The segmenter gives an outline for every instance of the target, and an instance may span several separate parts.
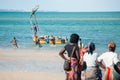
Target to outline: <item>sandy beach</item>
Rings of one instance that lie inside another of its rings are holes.
[[[3,70],[1,71],[0,69],[0,80],[65,80],[65,77],[63,73],[49,73],[47,72],[48,73],[44,72],[32,72],[18,71],[9,71]]]
[[[55,49],[50,50],[42,49],[26,49],[28,50],[22,49],[0,49],[0,80],[65,80],[65,74],[63,70],[63,61],[58,54],[59,50],[53,50]],[[120,55],[119,58],[120,60]]]
[[[49,50],[51,51],[41,50],[26,50],[14,49],[10,50],[4,49],[5,50],[1,49],[0,50],[0,80],[65,80],[65,75],[62,67],[63,63],[62,59],[59,57],[58,52],[59,51]]]

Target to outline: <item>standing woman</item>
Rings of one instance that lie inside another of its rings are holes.
[[[79,74],[78,73],[78,65],[80,60],[79,49],[78,45],[79,35],[77,34],[72,34],[70,37],[70,43],[66,44],[68,45],[65,45],[63,49],[62,48],[60,52],[59,53],[59,55],[60,55],[62,59],[66,60],[70,59],[70,55],[71,57],[71,70],[69,71],[65,71],[66,75],[66,80],[80,80],[82,79],[78,78],[78,75],[81,75]],[[68,57],[67,59],[64,55],[66,50]],[[73,50],[74,47],[75,49],[72,56],[71,55],[71,54]]]
[[[108,46],[109,51],[106,52],[101,55],[97,58],[96,63],[101,67],[105,74],[104,75],[103,80],[120,80],[120,76],[120,75],[116,77],[119,77],[118,79],[114,79],[116,78],[113,73],[113,66],[117,64],[117,66],[119,61],[117,53],[115,53],[116,45],[114,42],[110,42],[109,41]],[[104,64],[103,65],[103,63],[104,63]]]
[[[84,61],[86,62],[87,68],[85,71],[85,80],[102,80],[102,75],[101,71],[96,63],[96,60],[98,56],[98,53],[94,52],[95,50],[95,44],[92,42],[91,41],[88,45],[88,50],[84,55]]]

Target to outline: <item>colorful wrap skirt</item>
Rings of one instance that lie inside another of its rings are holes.
[[[106,68],[106,69],[103,79],[106,80],[114,80],[113,77],[112,70],[113,72],[112,68],[108,68],[110,67]]]
[[[78,60],[75,58],[71,58],[71,71],[65,71],[66,75],[66,80],[82,80],[78,78]]]
[[[87,69],[85,71],[85,80],[102,80],[102,74],[101,70],[97,67],[91,66],[92,67],[87,67]]]
[[[120,74],[113,68],[108,67],[105,72],[104,78],[102,79],[107,80],[120,80]]]

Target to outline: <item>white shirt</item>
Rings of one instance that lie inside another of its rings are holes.
[[[91,54],[90,52],[88,55],[88,52],[84,54],[84,61],[86,61],[87,65],[87,66],[91,67],[92,66],[96,66],[96,62],[95,62],[98,56],[98,54],[96,53]]]
[[[102,61],[106,67],[111,67],[119,61],[117,57],[117,54],[114,52],[106,52],[104,53],[96,59],[100,62]]]

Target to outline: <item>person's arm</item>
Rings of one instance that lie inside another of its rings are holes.
[[[80,60],[79,52],[76,50],[75,52],[78,60]]]
[[[115,65],[117,65],[117,68],[120,75],[120,62],[119,62]]]
[[[84,60],[83,56],[80,56],[80,62],[79,60],[80,65],[83,65],[84,64]]]
[[[65,48],[61,49],[61,51],[59,53],[60,57],[64,59],[65,60],[66,60],[68,59],[64,56]]]
[[[107,70],[106,69],[105,65],[102,64],[102,60],[100,63],[97,59],[96,62],[99,67],[100,66],[103,70]]]

